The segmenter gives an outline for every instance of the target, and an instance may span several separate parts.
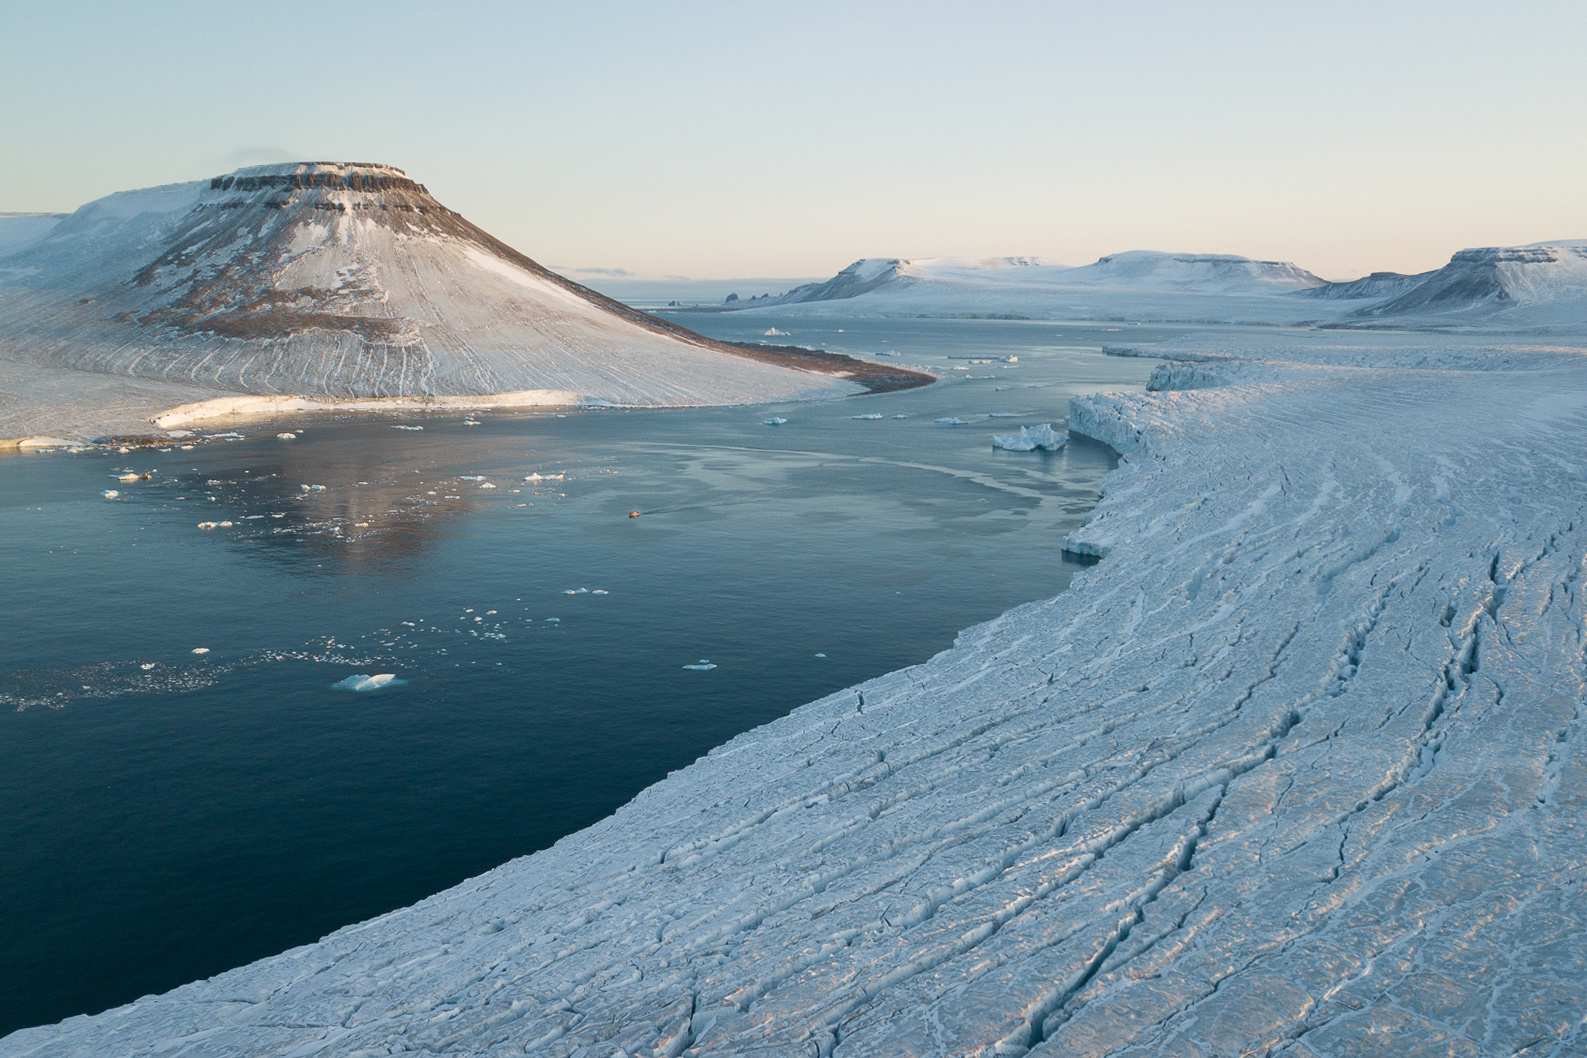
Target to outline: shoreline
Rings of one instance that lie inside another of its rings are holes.
[[[539,1044],[568,1054],[585,1045],[660,1053],[759,1048],[1024,1054],[1036,1047],[1095,1055],[1174,1042],[1205,1052],[1266,1051],[1305,1036],[1310,1053],[1409,1053],[1470,1041],[1440,1010],[1467,1008],[1492,1048],[1568,1053],[1582,1042],[1571,1005],[1587,915],[1578,876],[1587,846],[1571,827],[1587,803],[1580,631],[1587,608],[1578,580],[1587,552],[1587,506],[1576,487],[1587,456],[1587,362],[1575,348],[1329,336],[1236,348],[1160,366],[1147,393],[1074,399],[1070,427],[1122,453],[1089,520],[1066,541],[1108,559],[1076,576],[1069,590],[968,629],[931,661],[841,691],[734,739],[641,793],[606,820],[425,900],[285,953],[123,1008],[7,1036],[7,1054],[83,1054],[141,1043],[272,1053],[402,1046],[471,1051]]]
[[[334,397],[329,395],[220,393],[174,405],[163,404],[150,394],[163,384],[161,380],[117,376],[9,362],[10,366],[109,387],[137,387],[144,406],[137,419],[159,430],[170,430],[197,423],[240,417],[263,420],[307,412],[475,411],[562,407],[606,407],[619,408],[748,406],[766,403],[839,399],[920,387],[937,381],[936,376],[899,367],[801,347],[774,347],[752,345],[735,346],[735,355],[811,375],[812,388],[749,402],[626,404],[567,390],[532,389],[485,394],[423,395],[392,397]],[[86,406],[66,420],[116,422],[119,428],[101,430],[89,425],[56,424],[41,431],[0,438],[0,452],[115,442],[144,441],[124,409],[103,402]],[[32,417],[46,423],[66,405],[41,404]],[[92,438],[63,435],[96,431]],[[149,443],[164,439],[150,433]]]

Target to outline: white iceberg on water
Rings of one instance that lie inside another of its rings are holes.
[[[1064,446],[1067,442],[1067,436],[1061,436],[1055,432],[1050,424],[1045,423],[1035,426],[1021,428],[1017,434],[993,435],[992,441],[993,447],[1009,451],[1031,451],[1038,448],[1048,451],[1054,451]]]
[[[364,674],[353,675],[331,685],[331,689],[338,689],[356,692],[367,692],[390,686],[400,686],[405,685],[407,681],[397,678],[394,674],[386,673],[372,675]]]

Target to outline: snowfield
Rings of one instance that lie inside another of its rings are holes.
[[[1362,333],[1169,348],[1150,393],[1075,400],[1069,424],[1125,454],[1092,521],[1071,543],[1106,558],[1064,593],[969,630],[931,662],[840,692],[739,737],[646,791],[606,821],[406,909],[339,931],[318,943],[97,1016],[17,1033],[0,1043],[4,1055],[698,1054],[929,1055],[1572,1055],[1587,1052],[1587,758],[1582,751],[1587,522],[1587,358],[1580,347]]]

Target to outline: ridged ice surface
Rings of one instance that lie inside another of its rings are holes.
[[[1563,1055],[1587,1052],[1587,871],[1583,561],[1587,550],[1587,359],[1577,350],[1356,336],[1222,352],[1237,359],[1161,367],[1153,393],[1077,400],[1071,423],[1126,453],[1079,545],[1108,555],[1065,594],[972,629],[933,661],[831,696],[733,741],[643,793],[609,820],[428,900],[268,960],[100,1015],[12,1035],[0,1047],[6,1055],[571,1054],[1108,1055]]]

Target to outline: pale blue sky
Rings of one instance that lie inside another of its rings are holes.
[[[1436,267],[1459,247],[1587,236],[1587,3],[861,3],[262,4],[7,3],[0,8],[0,210],[66,210],[112,190],[207,177],[252,162],[290,158],[381,161],[405,168],[450,206],[546,264],[694,276],[827,274],[860,256],[1039,255],[1074,264],[1135,247],[1290,259],[1329,277]]]

